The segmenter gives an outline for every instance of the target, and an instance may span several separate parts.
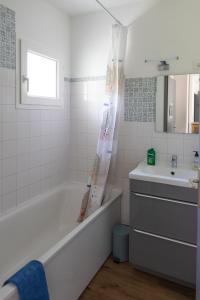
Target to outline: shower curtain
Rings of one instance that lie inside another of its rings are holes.
[[[87,189],[82,201],[81,209],[78,221],[81,222],[98,208],[108,199],[112,187],[111,186],[112,180],[114,173],[117,150],[118,136],[118,130],[120,114],[120,105],[123,92],[124,82],[124,59],[126,47],[127,33],[127,28],[119,24],[115,24],[112,28],[112,43],[106,77],[106,90],[103,105],[103,116],[97,147],[96,155],[93,168],[88,180]]]

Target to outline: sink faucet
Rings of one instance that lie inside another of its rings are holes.
[[[177,155],[173,154],[175,155],[172,155],[171,162],[171,167],[173,168],[177,168]]]

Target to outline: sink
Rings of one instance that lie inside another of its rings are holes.
[[[175,168],[173,169],[168,166],[166,166],[162,164],[154,166],[150,166],[145,163],[146,162],[142,162],[137,166],[138,167],[129,173],[129,178],[132,179],[147,181],[172,185],[193,188],[198,188],[198,184],[194,182],[194,181],[198,179],[198,171],[190,169],[191,168]]]

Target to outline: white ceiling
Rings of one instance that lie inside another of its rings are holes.
[[[86,14],[88,13],[98,11],[103,9],[97,4],[95,0],[47,0],[56,6],[60,8],[65,10],[69,15],[73,16],[82,14]],[[154,2],[154,4],[159,1],[157,0],[101,0],[102,3],[108,8],[116,8],[122,6],[130,6],[134,8],[134,7],[139,5],[143,7],[146,6],[146,9],[150,8]]]

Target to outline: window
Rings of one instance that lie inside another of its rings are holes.
[[[61,88],[62,88],[60,80],[61,77],[60,72],[60,64],[59,60],[53,57],[44,47],[38,46],[30,42],[22,40],[21,43],[21,71],[19,83],[20,87],[19,95],[20,99],[19,104],[23,106],[39,108],[43,106],[46,108],[51,107],[60,106],[62,105],[61,96]]]
[[[57,98],[57,61],[53,59],[46,57],[45,57],[40,54],[29,51],[27,53],[27,76],[29,80],[28,96],[33,97],[43,97],[55,99]]]

